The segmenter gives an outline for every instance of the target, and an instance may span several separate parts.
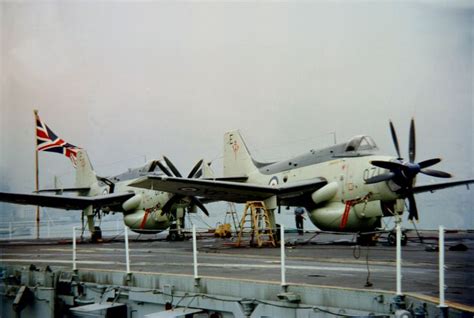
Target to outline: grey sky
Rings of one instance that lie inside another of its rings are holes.
[[[188,171],[199,158],[215,159],[221,155],[223,132],[239,127],[258,160],[282,159],[332,142],[331,132],[336,132],[338,142],[360,133],[373,136],[383,153],[394,154],[388,127],[388,119],[392,119],[397,127],[403,153],[406,154],[409,119],[414,116],[417,122],[418,160],[441,156],[444,161],[436,168],[452,172],[458,178],[473,178],[473,61],[474,9],[466,2],[374,2],[329,1],[277,3],[248,2],[228,3],[198,2],[184,3],[162,2],[147,3],[85,2],[0,2],[1,100],[0,187],[14,191],[30,191],[34,185],[34,141],[33,108],[39,108],[41,118],[63,139],[87,149],[95,167],[103,175],[118,173],[127,168],[141,164],[147,159],[168,155],[182,171]],[[472,192],[458,188],[420,196],[418,200],[422,216],[421,226],[434,227],[441,219],[447,227],[474,227]],[[60,175],[67,183],[74,171],[67,159],[49,153],[40,153],[41,185],[51,185],[53,175]],[[419,177],[419,183],[433,182],[430,178]],[[216,161],[215,168],[219,172],[221,161]]]

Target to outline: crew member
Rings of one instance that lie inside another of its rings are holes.
[[[303,225],[305,217],[304,218],[305,209],[302,207],[297,207],[294,212],[295,214],[295,221],[299,236],[304,234],[304,227]]]

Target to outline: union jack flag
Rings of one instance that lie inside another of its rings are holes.
[[[39,116],[36,116],[36,121],[37,151],[43,151],[59,153],[64,155],[70,159],[74,167],[76,167],[76,163],[77,153],[81,148],[66,142],[57,136],[45,123],[40,120]]]

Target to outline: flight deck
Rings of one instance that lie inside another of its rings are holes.
[[[396,283],[395,247],[389,246],[382,238],[376,246],[360,246],[353,243],[350,236],[306,233],[302,236],[288,233],[286,237],[286,288],[333,288],[374,294],[380,291],[394,294]],[[200,279],[216,279],[227,282],[240,282],[268,284],[276,287],[281,283],[280,248],[236,247],[234,240],[215,238],[207,233],[198,233],[197,247],[198,255],[198,269]],[[194,278],[192,240],[175,242],[138,236],[129,239],[130,259],[130,276],[142,274],[147,275],[174,276]],[[408,245],[402,248],[402,295],[408,295],[436,303],[439,295],[437,237],[437,231],[424,231],[422,235],[423,243],[410,232]],[[446,232],[446,249],[445,254],[446,302],[452,307],[474,312],[474,267],[474,232]],[[60,269],[64,271],[72,271],[72,245],[70,239],[50,239],[46,240],[21,240],[1,243],[0,248],[0,268],[28,268],[31,264],[36,268]],[[77,243],[76,260],[77,273],[105,272],[126,274],[126,259],[123,236],[94,244],[85,241]]]

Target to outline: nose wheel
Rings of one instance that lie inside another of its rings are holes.
[[[186,238],[185,237],[181,230],[183,229],[179,228],[178,228],[177,224],[171,224],[169,231],[169,234],[167,238],[170,241],[182,241]]]
[[[396,231],[392,230],[388,235],[387,241],[390,246],[396,246]],[[403,231],[401,237],[401,245],[406,247],[408,239],[405,231]]]

